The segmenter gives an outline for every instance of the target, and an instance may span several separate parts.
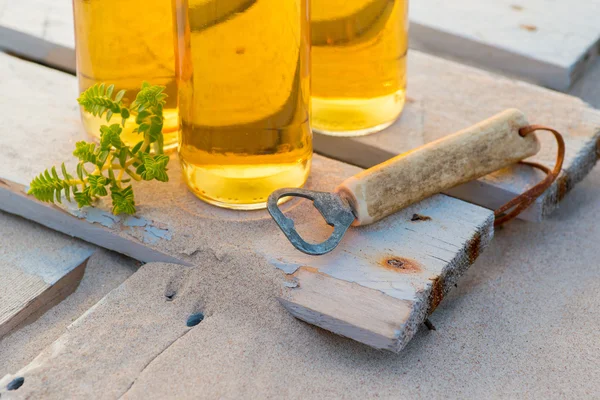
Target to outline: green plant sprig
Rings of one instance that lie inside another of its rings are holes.
[[[110,194],[113,214],[132,214],[136,212],[133,188],[130,184],[131,180],[139,181],[146,180],[168,181],[167,168],[169,157],[164,154],[163,129],[163,109],[167,95],[163,93],[165,86],[154,86],[144,82],[134,101],[127,107],[123,105],[124,90],[119,91],[113,98],[114,85],[97,84],[84,91],[77,100],[84,110],[96,117],[105,116],[107,123],[116,115],[121,116],[120,124],[102,125],[100,129],[100,143],[96,144],[83,141],[77,142],[73,155],[79,159],[75,176],[67,172],[64,162],[61,167],[62,178],[55,167],[45,171],[31,181],[28,193],[41,201],[62,203],[63,194],[70,202],[72,194],[79,207],[89,206],[99,198]],[[120,137],[126,122],[134,116],[137,127],[133,130],[141,135],[141,140],[133,147],[126,145]]]

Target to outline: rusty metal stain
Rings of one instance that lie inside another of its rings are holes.
[[[413,222],[420,221],[430,221],[432,218],[428,216],[415,213],[411,218],[412,223]]]
[[[557,180],[557,201],[560,202],[565,196],[569,190],[569,181],[568,176],[567,174],[563,172],[563,175],[558,179]]]
[[[481,235],[478,231],[468,243],[467,250],[470,265],[471,264],[473,264],[478,257],[480,253],[481,241]]]
[[[379,263],[379,265],[388,270],[400,273],[418,273],[422,271],[421,265],[415,260],[402,257],[392,256],[385,256]]]
[[[429,308],[427,313],[430,314],[435,310],[443,299],[444,295],[444,282],[442,277],[439,276],[430,280],[432,280],[432,284],[431,291],[429,298]]]
[[[534,25],[528,24],[522,24],[521,23],[520,28],[526,30],[530,32],[536,32],[538,29],[538,27]]]

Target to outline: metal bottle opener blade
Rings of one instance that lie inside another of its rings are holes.
[[[350,205],[345,201],[336,193],[321,192],[303,189],[288,189],[284,188],[273,192],[269,197],[267,205],[267,209],[280,228],[293,245],[298,249],[303,252],[310,255],[321,255],[332,251],[340,242],[344,234],[356,218]],[[278,206],[278,201],[284,197],[300,197],[312,200],[315,207],[321,214],[328,225],[334,227],[334,231],[330,237],[324,242],[316,244],[312,244],[305,241],[298,233],[295,229],[293,220],[285,216]]]

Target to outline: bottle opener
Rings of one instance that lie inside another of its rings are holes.
[[[557,162],[554,171],[536,163],[525,163],[545,171],[547,177],[535,186],[503,206],[496,210],[496,224],[503,223],[513,218],[526,208],[550,186],[561,171],[564,154],[564,142],[561,135],[553,129],[537,125],[529,125],[523,113],[515,109],[509,109],[471,127],[422,146],[414,150],[404,153],[351,177],[338,186],[333,193],[293,188],[286,188],[275,191],[269,196],[267,209],[285,235],[298,250],[310,255],[321,255],[332,251],[340,242],[348,227],[367,225],[378,221],[416,202],[463,183],[473,180],[537,154],[540,149],[540,144],[534,132],[538,130],[545,130],[553,133],[559,145]],[[283,197],[300,197],[312,200],[315,207],[334,230],[331,236],[322,243],[308,243],[296,231],[293,220],[285,216],[277,204]]]

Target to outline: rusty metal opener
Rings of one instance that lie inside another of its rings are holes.
[[[332,251],[340,242],[350,225],[358,226],[371,224],[408,206],[432,195],[503,168],[536,154],[541,147],[534,131],[545,130],[553,133],[558,143],[558,160],[553,170],[539,164],[525,163],[545,171],[546,177],[540,183],[496,210],[496,224],[504,223],[513,218],[530,205],[553,183],[561,170],[564,157],[565,146],[561,135],[553,129],[537,125],[529,125],[523,113],[511,108],[471,127],[400,155],[360,173],[346,180],[332,193],[293,188],[278,189],[269,196],[267,209],[285,235],[298,250],[310,255],[321,255]],[[293,220],[285,216],[277,204],[283,197],[299,197],[312,200],[315,207],[334,230],[330,237],[322,243],[308,243],[296,231]]]

